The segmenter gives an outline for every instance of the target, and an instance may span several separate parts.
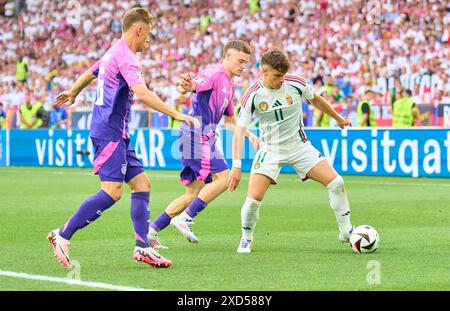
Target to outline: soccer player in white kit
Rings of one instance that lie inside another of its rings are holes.
[[[227,186],[230,191],[236,190],[241,178],[241,156],[245,131],[251,123],[253,114],[258,117],[260,124],[260,147],[253,161],[250,177],[247,197],[241,211],[242,235],[237,252],[242,253],[251,253],[254,229],[259,216],[259,209],[264,196],[269,186],[275,184],[281,169],[285,164],[291,165],[303,181],[309,178],[319,182],[328,188],[329,193],[330,205],[335,214],[339,228],[339,241],[348,242],[352,227],[350,220],[350,209],[342,177],[336,172],[328,161],[308,140],[303,130],[302,117],[302,98],[306,99],[315,107],[335,119],[341,129],[352,124],[336,112],[327,101],[313,91],[310,85],[302,78],[296,75],[286,74],[290,66],[287,56],[281,50],[273,49],[262,55],[261,65],[263,75],[245,93],[235,129],[233,139],[233,162],[232,169],[227,182]]]

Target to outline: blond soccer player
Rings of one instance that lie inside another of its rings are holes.
[[[97,79],[97,96],[94,104],[90,135],[95,150],[94,161],[94,173],[99,176],[101,189],[95,194],[85,200],[69,220],[59,228],[48,233],[48,239],[53,249],[55,256],[65,268],[70,266],[69,251],[70,240],[75,233],[97,219],[120,199],[122,195],[124,181],[131,189],[131,216],[134,229],[135,245],[133,256],[135,261],[143,262],[156,267],[168,267],[172,265],[171,261],[166,259],[151,247],[148,239],[149,219],[150,180],[144,171],[142,163],[137,157],[135,151],[130,148],[130,139],[127,132],[133,94],[149,107],[199,128],[199,122],[193,117],[184,115],[165,105],[156,94],[150,91],[146,86],[141,66],[135,54],[146,50],[149,45],[149,36],[154,20],[153,16],[144,8],[135,8],[126,12],[123,19],[121,39],[116,42],[97,63],[79,77],[71,89],[58,95],[55,102],[57,107],[67,104],[73,104],[78,94],[95,79]]]

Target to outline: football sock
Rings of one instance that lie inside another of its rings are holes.
[[[192,218],[193,218],[199,214],[202,210],[204,210],[207,205],[204,201],[197,197],[189,204],[189,205],[185,211],[181,214],[182,219],[192,220]]]
[[[344,182],[341,176],[338,176],[330,182],[327,186],[329,193],[329,197],[331,209],[334,211],[339,228],[341,234],[347,234],[351,228],[350,215],[350,209],[346,193],[344,186]]]
[[[241,210],[242,238],[249,240],[253,240],[253,234],[257,221],[259,217],[259,209],[261,205],[261,201],[258,201],[247,197],[245,202]]]
[[[60,236],[67,240],[71,239],[71,238],[76,231],[83,228],[100,217],[105,210],[112,206],[115,202],[104,190],[100,190],[100,191],[84,201],[73,215],[64,226],[60,228],[59,232]]]
[[[137,247],[150,247],[147,235],[148,235],[149,228],[150,214],[149,204],[150,192],[133,192],[131,195],[131,208],[130,212],[135,234],[136,244]]]
[[[165,211],[159,215],[150,225],[150,234],[155,235],[160,231],[164,229],[170,224],[171,218]]]

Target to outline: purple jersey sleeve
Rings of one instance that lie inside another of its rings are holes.
[[[234,104],[232,99],[228,104],[228,105],[225,110],[224,113],[225,116],[229,116],[230,117],[234,115]],[[232,95],[231,97],[233,100],[234,96],[234,88],[232,91]]]
[[[99,69],[100,65],[100,61],[101,60],[97,61],[94,65],[90,67],[89,71],[96,77],[98,77]]]
[[[215,79],[214,79],[217,72],[217,68],[210,66],[201,71],[198,75],[194,78],[195,92],[198,93],[212,89],[214,86]]]
[[[130,89],[135,85],[138,84],[145,84],[144,76],[140,65],[136,60],[132,58],[127,57],[124,59],[119,64],[119,70],[123,77],[127,83]]]

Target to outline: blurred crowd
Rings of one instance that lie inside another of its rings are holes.
[[[239,39],[249,42],[254,50],[253,58],[244,74],[235,81],[237,106],[245,89],[259,74],[260,55],[274,46],[287,52],[292,64],[291,71],[308,79],[317,92],[325,94],[334,105],[355,105],[362,100],[368,89],[375,90],[378,95],[373,100],[375,104],[391,104],[397,100],[403,90],[409,90],[415,103],[435,105],[450,101],[450,2],[434,0],[392,0],[374,1],[344,0],[307,0],[303,1],[283,0],[152,0],[131,1],[107,0],[52,1],[47,0],[0,0],[0,46],[3,60],[0,64],[0,99],[6,112],[29,101],[33,104],[39,103],[48,114],[52,109],[52,101],[60,90],[69,88],[77,77],[100,57],[121,34],[121,17],[126,10],[137,5],[147,7],[158,20],[152,32],[149,50],[139,55],[149,87],[156,92],[170,105],[189,106],[189,98],[179,98],[174,83],[182,72],[195,73],[208,64],[220,62],[223,46],[229,39]],[[73,110],[90,110],[95,96],[95,85],[91,85],[80,96]],[[376,4],[373,8],[368,3]]]

